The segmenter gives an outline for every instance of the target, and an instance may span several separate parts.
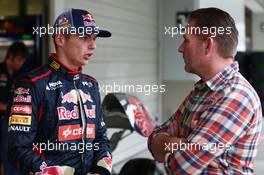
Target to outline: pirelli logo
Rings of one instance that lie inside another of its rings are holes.
[[[57,71],[60,67],[60,64],[55,61],[53,61],[50,65],[51,67]]]
[[[31,125],[31,116],[15,115],[13,115],[9,117],[9,125],[15,124],[22,125]]]

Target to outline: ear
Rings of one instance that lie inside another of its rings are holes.
[[[215,42],[213,38],[211,37],[207,37],[205,41],[205,55],[208,55],[212,53],[214,48]]]
[[[56,45],[60,47],[61,45],[62,47],[65,41],[65,39],[64,36],[62,34],[57,34],[54,36],[54,40],[56,44]]]

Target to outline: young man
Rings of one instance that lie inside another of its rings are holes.
[[[256,92],[243,76],[238,72],[238,63],[234,61],[238,40],[238,33],[233,19],[228,13],[216,8],[205,8],[196,10],[192,12],[188,21],[187,32],[184,36],[184,40],[178,49],[183,55],[186,71],[197,75],[201,78],[176,112],[166,123],[156,129],[149,138],[149,149],[152,153],[155,159],[164,163],[169,174],[253,174],[253,160],[256,154],[260,133],[262,121],[262,112],[259,98]],[[214,29],[218,30],[216,36],[207,31],[215,31]]]
[[[16,83],[9,121],[9,153],[10,161],[19,169],[22,174],[27,174],[31,172],[38,175],[44,174],[69,175],[85,175],[89,173],[99,175],[107,175],[111,173],[112,161],[106,133],[106,126],[101,116],[99,87],[96,80],[88,75],[82,74],[82,66],[86,65],[92,57],[96,45],[95,43],[96,37],[110,37],[111,33],[107,31],[98,29],[95,24],[94,18],[89,12],[79,9],[72,9],[61,14],[56,20],[54,27],[59,30],[53,35],[56,53],[51,54],[48,64],[30,73],[23,77]]]
[[[1,64],[0,62],[0,115],[2,116],[5,111],[7,107],[8,100],[11,94],[11,87],[13,82],[14,76],[15,73],[21,68],[25,61],[28,55],[28,51],[26,47],[23,43],[19,42],[15,42],[8,48],[7,53],[5,59]]]
[[[5,116],[8,103],[11,97],[12,86],[14,81],[16,72],[20,69],[26,60],[26,59],[28,55],[28,50],[26,46],[21,42],[14,42],[8,49],[4,60],[0,65],[0,108],[1,130],[1,139],[0,137],[1,144],[0,142],[1,148],[1,161],[0,161],[4,166],[5,171],[4,172],[5,175],[9,175],[9,170],[10,168],[8,164],[6,155],[7,147],[7,120],[6,116]],[[1,173],[3,168],[1,165],[1,170],[0,175]],[[11,173],[12,175],[15,173]]]

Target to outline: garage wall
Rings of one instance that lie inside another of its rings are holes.
[[[56,0],[55,2],[51,0],[50,8],[51,12],[50,15],[51,21],[54,21],[54,16],[56,16],[65,9],[70,8],[82,8],[86,9],[94,15],[97,24],[100,28],[109,29],[112,33],[112,37],[108,39],[99,38],[97,41],[97,48],[93,57],[89,65],[84,68],[84,72],[96,77],[101,85],[111,85],[116,84],[123,85],[127,84],[140,85],[150,84],[151,85],[159,85],[158,52],[158,30],[159,24],[158,5],[157,0],[74,0]],[[146,139],[136,134],[132,134],[126,138],[123,142],[118,145],[118,149],[114,151],[114,165],[119,166],[132,157],[147,149]],[[161,97],[162,93],[130,92],[132,94],[136,95],[149,109],[154,114],[159,115],[161,112]],[[102,99],[106,93],[105,90],[101,89]]]

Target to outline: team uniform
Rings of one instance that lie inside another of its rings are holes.
[[[30,171],[37,174],[51,173],[54,169],[60,169],[59,171],[63,172],[63,167],[67,167],[75,171],[74,175],[85,175],[90,172],[98,173],[102,175],[110,174],[112,166],[112,161],[106,133],[106,126],[101,116],[100,101],[100,97],[97,80],[87,75],[82,74],[82,70],[72,71],[62,64],[56,54],[52,54],[47,65],[32,71],[18,80],[15,85],[12,105],[10,109],[9,126],[9,155],[10,159],[22,173],[27,175]]]

